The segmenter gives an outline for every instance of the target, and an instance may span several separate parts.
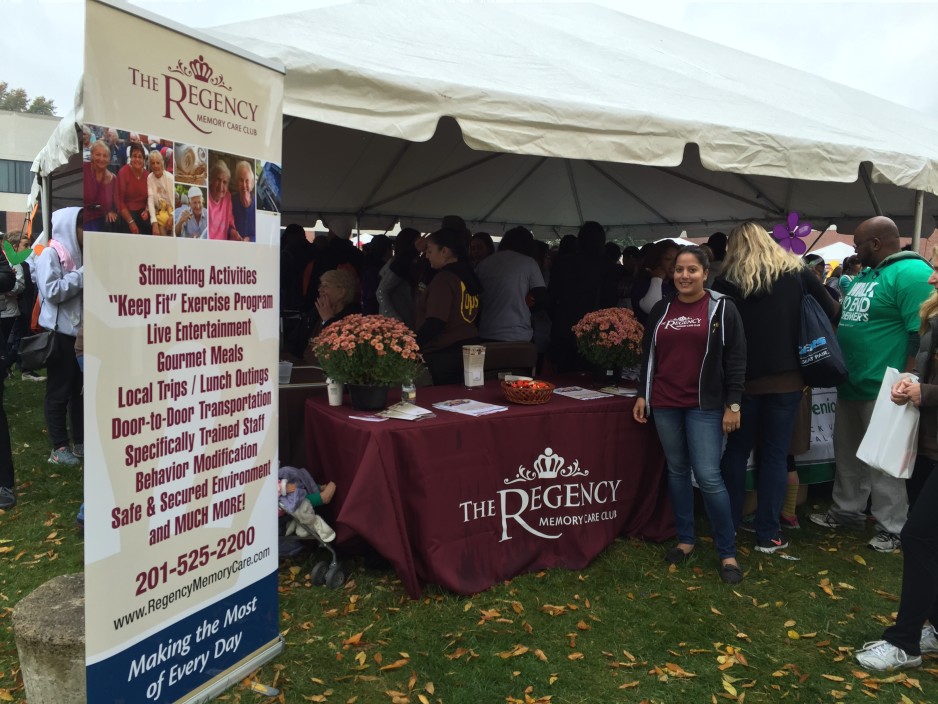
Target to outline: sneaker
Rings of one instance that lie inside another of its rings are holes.
[[[827,512],[828,513],[813,513],[808,516],[810,520],[817,525],[831,529],[836,529],[842,526],[843,524],[835,519],[831,513]]]
[[[21,379],[24,381],[39,382],[46,381],[47,377],[38,375],[36,372],[29,371],[27,372],[23,372]]]
[[[789,543],[782,533],[778,532],[775,537],[768,541],[757,541],[755,547],[755,551],[771,554],[777,551],[788,547]]]
[[[899,536],[885,531],[880,531],[868,543],[869,547],[880,552],[892,552],[901,549],[901,541]]]
[[[933,626],[929,625],[923,626],[920,642],[920,649],[922,654],[938,653],[938,635]]]
[[[886,671],[916,667],[922,665],[922,658],[918,656],[911,656],[903,650],[884,640],[865,643],[863,647],[855,653],[855,657],[862,667],[873,670]]]
[[[80,464],[81,460],[67,447],[63,447],[52,451],[48,459],[49,464],[67,465],[72,466]]]
[[[17,501],[15,493],[12,488],[6,487],[0,487],[0,509],[4,510],[12,508],[16,505]]]
[[[76,458],[83,459],[84,457],[84,447],[82,443],[76,443],[73,448],[72,452]]]
[[[740,524],[740,528],[748,532],[754,533],[755,531],[754,522],[755,524],[755,512],[742,517]]]
[[[789,529],[800,529],[800,523],[797,515],[787,516],[783,514],[779,517],[780,525]]]

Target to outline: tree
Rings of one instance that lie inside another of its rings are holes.
[[[10,89],[8,83],[0,80],[0,110],[46,115],[55,115],[54,101],[47,99],[43,96],[38,96],[30,102],[27,92],[22,88]]]

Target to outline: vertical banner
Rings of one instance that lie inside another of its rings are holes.
[[[277,587],[277,370],[279,327],[279,201],[283,76],[278,68],[216,46],[171,23],[95,0],[88,0],[86,20],[84,99],[84,340],[86,661],[89,702],[199,702],[208,700],[280,651]]]

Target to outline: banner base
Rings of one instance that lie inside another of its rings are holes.
[[[238,664],[207,683],[197,690],[184,698],[177,700],[176,704],[204,704],[213,700],[227,690],[235,685],[249,674],[274,659],[284,650],[285,642],[282,636],[278,635],[278,637],[249,655]]]

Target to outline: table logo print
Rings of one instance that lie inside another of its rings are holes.
[[[578,459],[568,463],[562,455],[547,447],[537,457],[530,468],[520,464],[514,476],[504,479],[504,485],[523,484],[499,490],[494,498],[459,503],[464,523],[486,520],[496,521],[500,526],[500,542],[511,540],[519,530],[543,539],[556,540],[563,537],[563,528],[572,526],[576,530],[586,530],[589,525],[611,521],[616,518],[621,480],[586,480],[591,472],[581,468]]]
[[[554,479],[559,477],[588,476],[589,471],[579,469],[579,461],[576,460],[571,464],[564,468],[564,458],[548,447],[538,456],[533,465],[533,469],[529,469],[523,466],[519,466],[517,476],[511,479],[504,479],[505,485],[520,482],[531,481],[535,479]]]

